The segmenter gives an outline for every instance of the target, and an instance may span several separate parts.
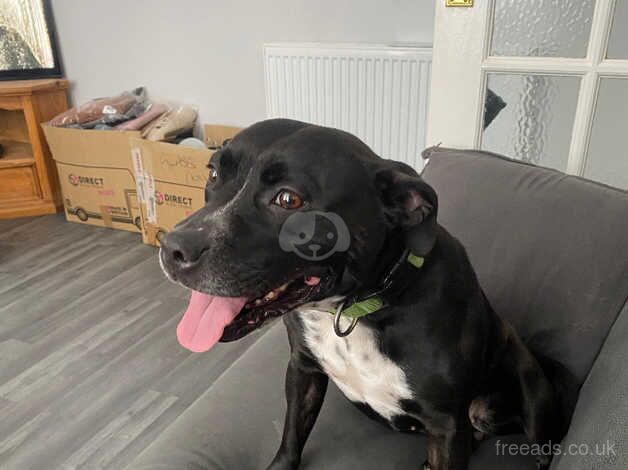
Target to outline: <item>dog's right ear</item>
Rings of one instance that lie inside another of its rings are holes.
[[[438,203],[437,196],[433,188],[423,181],[415,170],[409,166],[399,162],[386,161],[382,167],[375,172],[375,186],[378,190],[385,214],[392,225],[401,228],[404,234],[406,245],[416,256],[426,256],[432,249],[435,243],[437,234],[437,213]]]

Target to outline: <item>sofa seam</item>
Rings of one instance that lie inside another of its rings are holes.
[[[599,347],[591,364],[591,366],[582,384],[583,387],[586,382],[587,383],[599,358],[606,343],[617,322],[624,312],[624,311],[628,305],[628,294],[622,303],[620,303],[617,313],[601,343]]]

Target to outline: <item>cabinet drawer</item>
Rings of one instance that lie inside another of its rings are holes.
[[[39,197],[39,195],[33,166],[21,166],[23,167],[5,168],[0,168],[0,201],[26,199],[30,199]]]

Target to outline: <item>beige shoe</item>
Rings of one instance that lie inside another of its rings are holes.
[[[190,107],[182,106],[167,112],[161,117],[150,124],[142,131],[142,137],[148,140],[155,141],[171,141],[183,132],[194,128],[197,117],[197,111]]]

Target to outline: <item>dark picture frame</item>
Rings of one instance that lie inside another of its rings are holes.
[[[40,4],[43,15],[42,20],[46,26],[48,40],[47,44],[42,43],[41,46],[46,48],[48,56],[52,58],[52,63],[50,67],[43,66],[37,67],[28,67],[8,69],[1,67],[7,65],[0,63],[0,80],[14,80],[29,79],[52,78],[62,77],[62,69],[59,56],[57,38],[52,9],[51,0],[22,0],[28,3]],[[9,30],[7,26],[0,24],[0,41],[4,40],[8,43],[15,44],[13,37],[20,33],[14,29]],[[9,33],[14,36],[8,38]]]

